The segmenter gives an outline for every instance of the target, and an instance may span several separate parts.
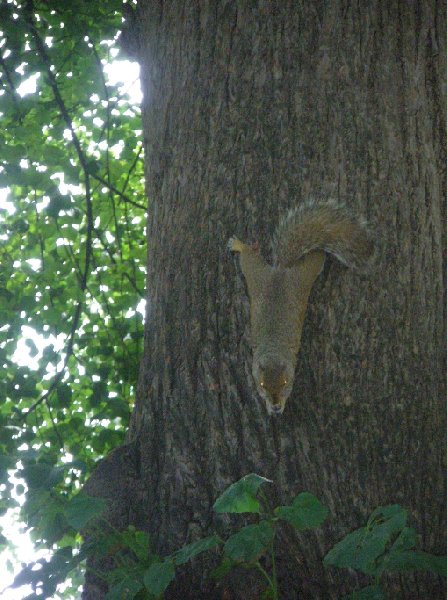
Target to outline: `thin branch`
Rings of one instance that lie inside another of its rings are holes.
[[[20,98],[16,90],[15,86],[8,68],[6,63],[0,52],[0,65],[5,75],[6,80],[10,88],[11,93],[14,105],[16,109],[18,114],[19,122],[23,121],[22,120],[22,116],[20,108]]]
[[[115,267],[117,263],[110,248],[108,244],[104,241],[102,231],[94,227],[94,231],[98,239],[101,243],[103,248],[109,257],[110,261]],[[136,284],[135,279],[134,281],[126,271],[123,275],[129,282],[136,293],[142,298],[144,298],[144,292],[139,289]]]
[[[60,448],[64,448],[65,446],[61,435],[58,429],[55,421],[52,414],[50,405],[47,398],[45,404],[46,404],[52,425],[59,442]]]
[[[134,160],[129,169],[125,183],[124,183],[122,192],[124,193],[126,189],[130,179],[131,174],[136,167],[136,165],[139,159],[141,153],[143,149],[143,144],[140,144],[140,146]]]
[[[99,176],[95,174],[90,174],[92,178],[96,179],[96,180],[102,184],[117,195],[123,200],[128,203],[140,209],[147,210],[147,207],[134,201],[121,191],[106,180]],[[126,184],[127,186],[127,181]]]
[[[106,155],[107,173],[107,180],[104,179],[95,174],[91,176],[96,179],[126,202],[138,208],[145,210],[147,207],[136,202],[130,199],[124,192],[128,184],[131,172],[134,170],[137,161],[140,155],[142,149],[142,145],[137,154],[135,159],[130,167],[126,180],[124,184],[123,191],[121,191],[111,184],[110,180],[109,159],[109,155],[108,150]],[[101,59],[94,44],[89,37],[89,40],[92,45],[92,51],[99,70],[103,89],[107,105],[107,117],[105,125],[107,133],[107,148],[109,148],[110,116],[110,99],[107,84],[102,67]]]

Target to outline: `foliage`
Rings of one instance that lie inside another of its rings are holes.
[[[265,579],[267,587],[262,594],[263,598],[279,599],[279,592],[275,564],[275,536],[282,523],[287,522],[299,531],[320,527],[327,517],[329,512],[309,491],[298,494],[289,505],[269,509],[265,498],[261,501],[258,495],[262,495],[261,485],[271,481],[256,474],[249,474],[227,488],[215,502],[214,509],[219,514],[234,514],[251,513],[258,521],[241,527],[224,540],[216,534],[197,540],[163,558],[153,553],[148,534],[131,526],[126,531],[116,531],[102,515],[106,506],[103,500],[90,497],[81,492],[53,510],[65,541],[88,529],[88,540],[76,553],[69,542],[55,553],[49,563],[42,561],[26,566],[16,578],[14,586],[29,584],[42,595],[32,594],[26,600],[35,600],[39,597],[49,598],[54,591],[88,556],[113,558],[114,568],[104,573],[93,572],[108,583],[107,600],[137,599],[150,600],[161,598],[176,574],[177,567],[184,565],[201,554],[221,547],[222,559],[220,565],[212,571],[213,578],[221,578],[236,566],[258,570]],[[403,573],[423,570],[447,577],[447,557],[434,555],[415,549],[418,543],[416,532],[407,526],[407,512],[397,505],[376,508],[366,525],[348,534],[328,552],[324,560],[326,566],[355,569],[375,578],[375,583],[349,594],[344,600],[385,600],[386,596],[380,584],[380,578],[385,571]]]
[[[20,515],[32,529],[34,540],[49,547],[60,544],[64,534],[63,511],[98,459],[122,441],[130,414],[142,344],[142,315],[135,309],[143,297],[145,270],[144,207],[140,110],[131,104],[126,92],[108,82],[105,65],[121,58],[116,40],[121,23],[121,0],[98,3],[79,0],[63,3],[54,0],[24,1],[0,0],[0,109],[2,128],[0,135],[0,188],[9,188],[8,202],[0,204],[0,356],[3,374],[0,386],[0,505],[2,512],[17,505],[9,475],[19,465],[18,475],[25,482],[16,486],[16,493],[26,499]],[[24,81],[31,88],[35,80],[35,92],[24,94]],[[67,546],[54,554],[66,560]]]
[[[223,561],[214,571],[214,577],[220,578],[237,565],[258,569],[266,580],[267,586],[262,598],[279,598],[278,582],[276,577],[274,541],[277,527],[284,521],[294,526],[296,530],[305,530],[320,527],[328,515],[328,510],[310,492],[302,492],[295,497],[290,505],[276,507],[272,512],[258,497],[262,485],[272,481],[252,473],[227,488],[215,502],[214,510],[219,513],[235,514],[252,513],[260,518],[258,522],[244,526],[224,540],[215,535],[196,541],[162,559],[147,552],[140,567],[140,581],[138,586],[132,581],[133,588],[127,587],[128,598],[160,598],[175,576],[175,568],[202,553],[223,544]],[[380,584],[380,578],[384,572],[407,573],[417,571],[427,571],[447,577],[447,557],[434,555],[416,549],[418,542],[416,531],[407,526],[407,512],[397,504],[378,508],[371,515],[366,525],[347,535],[329,551],[324,560],[326,566],[356,569],[375,578],[375,583],[354,592],[344,600],[385,600],[386,596]],[[117,577],[118,583],[111,589],[108,598],[118,598],[117,592],[122,590],[122,571],[119,569],[106,577]],[[267,571],[266,562],[270,565],[271,573]]]
[[[308,493],[299,494],[290,506],[279,507],[273,511],[268,510],[265,502],[261,502],[257,495],[261,486],[271,481],[256,474],[249,474],[227,488],[215,502],[214,510],[219,513],[233,514],[250,513],[258,516],[259,522],[243,526],[224,541],[218,534],[201,539],[186,546],[163,559],[147,553],[144,560],[137,563],[139,571],[135,572],[131,587],[126,588],[127,598],[160,598],[175,576],[175,569],[204,552],[214,550],[219,546],[223,546],[223,561],[214,571],[214,577],[221,577],[236,565],[258,569],[266,579],[267,585],[264,598],[278,598],[278,587],[276,579],[274,541],[277,528],[283,519],[293,524],[297,530],[302,530],[317,527],[326,519],[328,512],[312,494]],[[110,581],[116,581],[109,591],[108,598],[119,598],[117,594],[122,593],[122,569],[117,569],[103,576]],[[272,570],[270,575],[260,561],[267,558]],[[287,515],[287,519],[280,515],[281,512]],[[127,574],[132,566],[127,565]]]
[[[352,568],[375,578],[375,585],[369,586],[348,596],[346,600],[380,600],[385,597],[379,583],[384,572],[395,572],[402,573],[418,571],[428,571],[443,576],[447,576],[447,557],[433,555],[416,549],[418,539],[415,530],[407,526],[407,512],[397,504],[383,507],[379,507],[373,511],[365,527],[357,529],[348,535],[329,551],[324,560],[325,566],[335,566],[341,568]]]

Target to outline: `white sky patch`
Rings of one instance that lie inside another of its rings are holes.
[[[31,369],[36,370],[38,369],[38,362],[42,356],[44,349],[50,345],[53,345],[54,352],[60,352],[64,347],[65,335],[60,334],[56,337],[52,334],[46,338],[40,335],[32,328],[28,326],[21,326],[21,336],[17,343],[16,349],[11,358],[14,362],[20,366],[27,366]],[[35,356],[31,356],[31,349],[26,342],[27,340],[31,340],[35,345],[38,352]]]
[[[141,299],[137,306],[135,310],[140,313],[143,317],[143,318],[145,317],[146,301],[145,299]]]
[[[142,95],[139,76],[140,69],[138,63],[122,60],[124,61],[115,61],[110,64],[104,65],[104,71],[109,81],[113,86],[123,82],[123,85],[118,87],[121,93],[126,93],[129,95],[131,103],[140,104],[142,100]]]
[[[119,159],[120,156],[122,151],[124,148],[124,142],[121,140],[114,145],[110,147],[110,150],[113,155],[116,159]]]
[[[37,89],[37,81],[40,76],[40,73],[36,73],[21,83],[19,87],[18,86],[16,90],[18,94],[22,97],[26,95],[35,93]]]
[[[38,271],[41,267],[42,266],[42,262],[41,259],[27,259],[25,262],[31,266],[31,267],[34,271]]]
[[[7,589],[12,583],[15,577],[21,570],[21,563],[29,563],[44,557],[47,558],[51,555],[47,550],[36,550],[34,547],[29,535],[18,522],[18,509],[9,509],[0,519],[0,529],[2,533],[8,540],[12,541],[14,548],[6,550],[1,554],[0,571],[0,596],[2,600],[19,600],[32,592],[31,586],[25,586],[15,589]],[[22,484],[26,488],[24,481],[15,477],[12,473],[8,480],[15,485]],[[13,496],[21,506],[24,502],[25,498],[25,494],[17,495],[13,492]],[[7,568],[8,566],[13,572],[11,573]]]
[[[65,176],[63,172],[58,172],[51,176],[51,179],[55,179],[58,180],[58,186],[59,190],[62,195],[72,194],[73,196],[82,194],[83,190],[81,186],[77,186],[73,184],[66,184],[64,180]]]
[[[10,188],[0,188],[0,211],[2,210],[7,211],[10,215],[14,214],[16,210],[14,205],[13,202],[8,201],[9,189]],[[0,215],[0,222],[1,220],[1,213]]]

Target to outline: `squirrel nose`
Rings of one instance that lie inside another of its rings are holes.
[[[279,403],[277,404],[272,404],[271,407],[272,413],[277,414],[281,414],[283,409],[281,405]]]

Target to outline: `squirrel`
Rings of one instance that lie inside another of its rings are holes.
[[[241,269],[246,281],[250,302],[251,340],[253,355],[252,371],[259,393],[265,401],[269,415],[281,415],[292,389],[297,355],[300,348],[302,330],[309,295],[316,279],[323,267],[326,253],[332,254],[344,264],[361,271],[366,270],[373,254],[374,244],[364,222],[352,216],[348,208],[333,201],[317,202],[310,200],[288,212],[278,225],[273,240],[273,266],[266,263],[260,254],[258,245],[253,246],[243,243],[235,237],[230,238],[228,246],[231,251],[239,253]]]

